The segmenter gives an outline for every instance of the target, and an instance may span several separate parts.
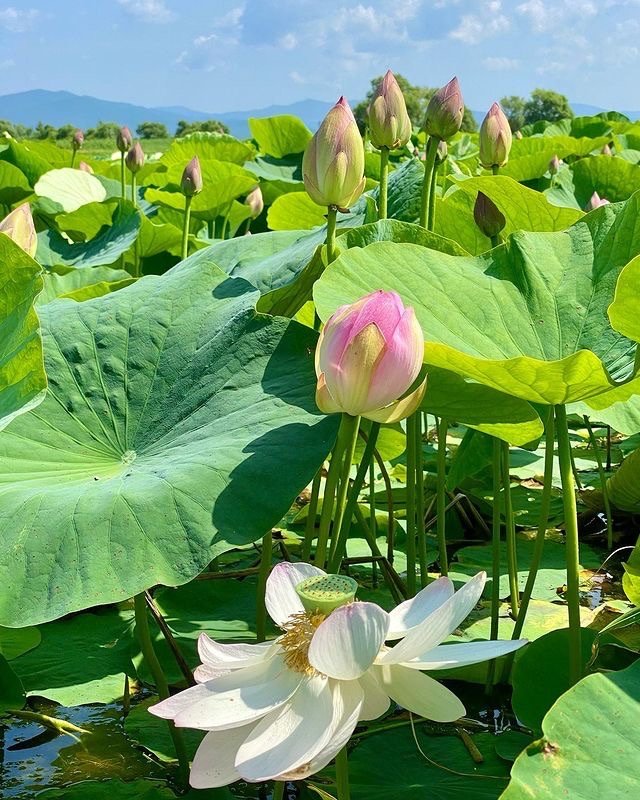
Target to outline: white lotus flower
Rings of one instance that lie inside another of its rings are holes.
[[[308,563],[279,563],[271,572],[266,587],[266,605],[272,619],[285,632],[272,642],[256,644],[219,644],[203,633],[199,639],[199,653],[203,663],[194,673],[198,684],[154,705],[150,710],[159,717],[173,720],[176,726],[207,730],[192,763],[190,782],[194,788],[221,787],[240,779],[250,782],[303,779],[325,767],[347,743],[359,721],[375,719],[387,711],[391,700],[420,716],[439,722],[453,722],[465,714],[464,706],[450,690],[422,672],[466,665],[505,655],[522,646],[527,640],[477,642],[448,645],[441,644],[478,604],[487,576],[480,572],[456,593],[449,578],[440,578],[388,613],[374,603],[354,601],[356,583],[351,578],[329,575]],[[396,640],[394,647],[384,643]]]

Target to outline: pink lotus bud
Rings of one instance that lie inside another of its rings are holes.
[[[390,149],[397,149],[403,147],[410,140],[412,129],[411,121],[408,115],[403,94],[391,70],[388,70],[377,89],[368,108],[368,121],[371,141],[374,146],[379,149],[386,147]]]
[[[441,140],[438,144],[436,153],[436,157],[435,162],[437,166],[441,165],[447,159],[448,155],[448,146],[445,141]]]
[[[136,142],[127,153],[125,161],[126,165],[131,172],[135,174],[144,166],[145,156],[142,148],[139,142]]]
[[[133,138],[130,129],[124,125],[118,132],[116,138],[116,143],[118,150],[122,153],[128,152],[132,146],[133,142]]]
[[[519,130],[518,130],[513,134],[514,138],[519,140],[523,139],[523,135],[521,131]]]
[[[426,379],[414,391],[406,394],[419,375],[424,358],[424,336],[412,308],[405,308],[397,293],[379,290],[364,297],[352,304],[339,307],[326,323],[320,335],[316,352],[316,370],[317,378],[316,403],[323,413],[343,412],[355,416],[363,416],[374,421],[389,422],[401,420],[415,411],[421,403],[426,387]]]
[[[79,150],[82,146],[84,142],[84,135],[83,131],[78,129],[74,133],[72,140],[72,149],[75,151]]]
[[[473,216],[476,224],[482,233],[488,238],[492,238],[498,235],[504,228],[506,224],[506,220],[504,216],[492,200],[486,195],[479,190],[474,206]]]
[[[259,184],[246,196],[244,203],[249,207],[251,214],[251,218],[254,219],[258,217],[262,212],[264,208],[264,202],[262,193]]]
[[[455,76],[450,82],[435,93],[429,102],[427,109],[424,129],[428,135],[446,141],[456,134],[460,129],[464,114],[464,104],[458,80]]]
[[[600,207],[604,205],[610,204],[610,201],[605,198],[601,198],[597,192],[598,191],[594,191],[590,199],[585,208],[585,211],[590,211]]]
[[[554,155],[552,159],[550,160],[549,165],[549,171],[552,176],[556,175],[559,171],[560,167],[563,162],[559,159],[557,155]]]
[[[342,210],[347,209],[357,201],[365,188],[364,165],[364,150],[361,136],[351,109],[345,98],[341,97],[334,107],[328,113],[321,125],[308,144],[304,154],[302,167],[304,184],[307,192],[313,201],[322,206],[335,207]]]
[[[81,161],[78,166],[78,169],[82,171],[86,172],[90,174],[94,174],[94,170],[93,169],[87,162]]]
[[[24,203],[15,209],[0,222],[0,232],[4,233],[15,242],[29,255],[34,259],[37,248],[37,236],[31,211],[28,203]]]
[[[199,159],[195,155],[190,162],[186,166],[183,172],[181,180],[181,189],[185,197],[192,197],[201,192],[203,185],[203,179]]]
[[[602,155],[608,156],[612,156],[613,154],[611,148],[608,143],[605,143],[600,151]]]
[[[512,143],[512,132],[507,118],[498,103],[494,102],[484,119],[480,128],[479,139],[480,163],[487,169],[494,167],[502,167],[507,163]]]

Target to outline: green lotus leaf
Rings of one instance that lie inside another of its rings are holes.
[[[38,153],[40,143],[36,141],[20,142],[12,139],[8,141],[7,146],[0,151],[0,159],[9,163],[18,168],[25,176],[30,186],[34,186],[40,177],[51,169],[51,161]],[[61,149],[60,154],[65,155]]]
[[[620,273],[613,300],[608,310],[608,315],[613,328],[630,339],[640,343],[640,316],[638,312],[640,307],[640,257],[632,259]]]
[[[468,255],[468,252],[455,241],[427,230],[419,225],[392,219],[386,219],[341,231],[338,243],[339,250],[343,248],[346,243],[347,248],[358,247],[364,247],[376,241],[387,241],[411,243],[416,244],[453,255]]]
[[[525,181],[537,178],[545,174],[548,170],[550,160],[556,155],[562,160],[570,156],[585,156],[594,151],[599,149],[609,141],[608,137],[593,138],[587,137],[576,138],[572,136],[554,135],[550,136],[534,137],[528,136],[522,139],[513,141],[509,161],[505,167],[501,169],[501,174],[511,177],[517,181]]]
[[[0,715],[7,711],[21,709],[24,704],[26,699],[22,683],[5,657],[0,652]]]
[[[195,132],[184,137],[174,139],[158,164],[162,167],[170,167],[177,165],[183,169],[194,156],[198,156],[201,162],[212,160],[234,163],[240,166],[254,157],[255,149],[250,143],[241,141],[228,134],[212,132]]]
[[[83,205],[94,202],[101,203],[107,196],[106,190],[100,181],[95,176],[80,170],[65,167],[58,169],[51,170],[40,177],[34,187],[35,194],[47,199],[60,206],[61,210],[66,213],[74,212]]]
[[[414,307],[426,339],[425,360],[428,365],[440,367],[529,402],[559,404],[582,400],[606,391],[632,376],[635,344],[609,326],[606,315],[621,269],[640,249],[640,196],[636,194],[627,203],[605,206],[580,220],[564,233],[514,233],[505,244],[478,258],[454,256],[409,244],[374,243],[365,248],[348,250],[329,266],[314,288],[314,300],[323,321],[340,305],[351,302],[376,289],[397,290],[407,305]]]
[[[0,161],[0,203],[6,206],[11,206],[32,194],[32,190],[23,172],[12,164],[4,161]]]
[[[640,449],[636,449],[627,456],[617,470],[607,481],[607,489],[611,501],[616,508],[635,514],[640,511]]]
[[[249,118],[248,123],[252,138],[257,141],[261,153],[279,158],[303,152],[312,136],[311,132],[301,119],[292,115],[285,114],[276,116],[263,118]]]
[[[0,431],[20,414],[36,407],[44,398],[47,382],[43,361],[43,352],[39,320],[34,308],[34,303],[43,286],[41,267],[6,235],[0,233],[0,355]]]
[[[0,439],[0,580],[10,589],[0,595],[0,624],[19,626],[52,619],[76,610],[127,598],[154,584],[179,585],[192,579],[215,557],[230,548],[256,541],[281,518],[328,452],[336,432],[337,417],[321,417],[315,405],[314,332],[294,322],[255,314],[258,292],[242,279],[232,279],[199,253],[161,277],[147,277],[121,291],[81,303],[59,299],[41,308],[50,392],[40,408],[16,420]]]
[[[325,224],[327,209],[315,203],[306,192],[291,192],[278,196],[269,208],[267,216],[267,224],[272,231],[311,229]]]
[[[47,271],[44,275],[44,288],[37,301],[36,305],[43,305],[61,297],[66,297],[80,301],[97,297],[120,288],[133,281],[129,273],[123,270],[106,267],[94,267],[90,269],[77,269],[66,267],[59,267],[55,270]]]
[[[42,800],[175,800],[176,795],[168,788],[156,781],[146,781],[141,779],[132,781],[126,781],[115,779],[96,781],[84,781],[65,788],[48,788],[38,793],[38,797]]]

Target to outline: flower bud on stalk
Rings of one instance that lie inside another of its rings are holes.
[[[479,139],[480,162],[487,170],[496,167],[503,167],[508,161],[510,151],[512,144],[512,134],[508,120],[498,103],[494,102],[484,119],[480,128]]]
[[[601,150],[601,154],[607,156],[612,156],[613,154],[610,145],[607,143],[605,143],[602,148]]]
[[[246,196],[244,203],[249,207],[251,214],[251,218],[254,219],[258,217],[262,212],[264,208],[264,202],[262,193],[259,184]]]
[[[143,150],[139,142],[136,142],[127,153],[125,162],[127,167],[131,173],[135,175],[144,166],[145,158]]]
[[[94,170],[93,169],[87,162],[81,161],[78,166],[78,170],[86,172],[90,174],[94,174]]]
[[[34,259],[37,248],[37,236],[33,219],[29,204],[25,203],[16,208],[0,222],[0,232],[4,233],[23,249],[23,250]]]
[[[122,153],[128,152],[132,146],[133,142],[133,138],[130,129],[124,125],[117,133],[116,140],[117,149]]]
[[[436,154],[435,164],[438,166],[442,165],[448,157],[448,146],[445,141],[441,140],[438,144]]]
[[[378,87],[368,108],[368,122],[371,142],[377,148],[397,149],[403,147],[409,141],[412,130],[411,120],[408,115],[403,94],[391,70],[388,70]]]
[[[340,307],[327,321],[321,333],[316,351],[316,370],[317,378],[316,403],[323,413],[341,412],[354,416],[363,416],[377,422],[395,422],[409,416],[419,407],[426,389],[426,378],[414,391],[406,394],[419,375],[424,358],[424,336],[412,308],[405,308],[398,294],[379,290],[364,297],[352,304]]]
[[[424,130],[430,136],[446,141],[453,137],[460,129],[464,114],[464,104],[459,84],[457,77],[454,77],[448,84],[436,91],[430,100],[427,109]]]
[[[486,195],[479,190],[474,206],[473,216],[476,224],[482,233],[487,237],[493,240],[504,228],[506,224],[506,220],[504,216],[492,200]]]
[[[521,131],[519,130],[517,130],[513,135],[514,138],[519,140],[523,139],[523,135]]]
[[[552,176],[556,175],[559,171],[560,167],[563,162],[559,159],[557,155],[554,155],[552,159],[550,160],[549,165],[549,171]]]
[[[363,192],[365,186],[364,167],[364,150],[362,140],[354,116],[345,98],[341,97],[334,107],[328,113],[321,125],[308,144],[304,154],[302,167],[304,184],[307,192],[313,201],[320,205],[345,210],[355,203]]]
[[[605,205],[610,204],[610,201],[605,198],[601,198],[597,192],[598,191],[594,191],[584,210],[588,212]]]
[[[74,133],[72,140],[72,149],[77,152],[83,145],[85,137],[83,131],[78,129]]]
[[[184,169],[181,180],[181,190],[185,197],[193,197],[202,191],[203,185],[203,179],[199,160],[197,156],[194,156]]]

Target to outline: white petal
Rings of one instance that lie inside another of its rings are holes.
[[[198,696],[197,701],[180,710],[174,717],[174,721],[177,726],[209,730],[220,730],[237,727],[258,719],[284,704],[296,690],[301,681],[301,675],[289,669],[279,656],[257,665],[234,671],[194,688],[204,690],[204,696]]]
[[[265,598],[266,607],[271,617],[276,624],[281,626],[294,614],[304,611],[303,606],[295,590],[296,585],[307,578],[319,575],[326,575],[324,571],[310,564],[302,563],[281,562],[274,567],[267,580]]]
[[[484,641],[453,644],[444,644],[428,651],[423,658],[418,658],[409,662],[404,662],[405,666],[420,670],[435,670],[453,668],[477,663],[506,655],[518,649],[529,642],[525,639],[518,640]]]
[[[243,643],[232,643],[224,644],[211,639],[207,634],[203,633],[198,637],[198,653],[203,664],[218,669],[231,670],[254,665],[277,652],[277,647],[271,642],[247,644]]]
[[[334,717],[326,735],[324,745],[309,762],[288,773],[277,776],[277,780],[301,780],[323,769],[349,741],[359,719],[363,700],[363,693],[358,681],[337,681],[329,680],[333,696]]]
[[[327,731],[331,724],[334,712],[331,692],[328,679],[323,676],[315,676],[303,681],[293,696],[283,706],[261,719],[239,749],[236,760],[236,767],[244,780],[256,782],[272,779],[283,773],[293,771],[310,760],[326,743]]]
[[[208,732],[200,744],[193,759],[189,780],[191,786],[197,789],[218,788],[239,780],[240,776],[235,766],[235,760],[238,749],[253,728],[253,724],[229,730]]]
[[[389,612],[390,620],[390,628],[386,639],[396,639],[404,637],[407,633],[418,625],[454,594],[454,584],[448,577],[443,576],[430,584],[423,589],[414,597],[403,602]]]
[[[394,701],[404,708],[428,719],[439,722],[453,722],[465,714],[465,708],[457,696],[444,686],[421,672],[397,665],[375,667],[375,671],[384,689]]]
[[[446,637],[453,633],[474,608],[482,593],[486,579],[486,573],[480,572],[469,581],[465,585],[405,636],[402,640],[378,659],[379,664],[393,664],[409,662],[418,657],[424,657],[427,652],[443,642]]]
[[[227,669],[220,669],[212,667],[206,664],[200,664],[194,669],[193,674],[195,681],[199,684],[203,684],[214,679],[230,673],[233,670]]]
[[[361,708],[359,720],[371,720],[376,719],[386,713],[390,705],[390,700],[388,696],[381,686],[374,672],[370,669],[358,679],[361,687],[364,693],[364,701]]]
[[[369,602],[354,602],[336,609],[319,626],[313,636],[308,653],[309,663],[318,671],[333,678],[344,680],[350,680],[360,677],[373,663],[386,637],[389,624],[389,615],[377,605]]]
[[[209,696],[209,689],[204,685],[198,685],[189,688],[169,697],[152,706],[147,709],[154,715],[164,719],[174,719],[178,714],[192,706],[197,704]]]

